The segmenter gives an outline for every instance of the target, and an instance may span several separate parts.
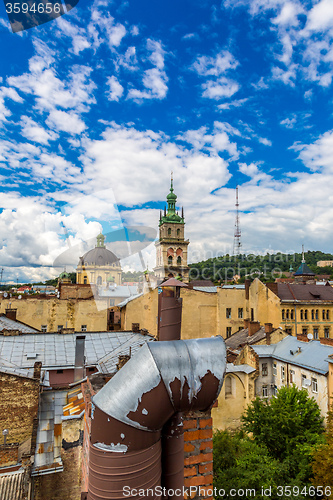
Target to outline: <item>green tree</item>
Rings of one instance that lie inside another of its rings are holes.
[[[242,416],[243,428],[246,432],[252,433],[255,443],[266,446],[271,457],[287,464],[291,476],[298,481],[309,481],[312,473],[311,464],[311,459],[314,447],[324,440],[322,436],[324,429],[323,422],[318,405],[314,399],[310,398],[306,390],[293,387],[282,387],[275,396],[269,400],[255,399]]]
[[[325,433],[325,443],[319,446],[314,453],[312,466],[313,472],[314,477],[312,482],[316,486],[323,486],[330,487],[333,495],[333,412],[329,411],[327,419],[327,425]],[[325,494],[323,498],[328,498],[331,496]]]

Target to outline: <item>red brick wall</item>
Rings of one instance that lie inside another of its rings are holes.
[[[212,426],[212,419],[209,411],[205,413],[201,412],[190,412],[184,415],[183,426],[184,424],[184,468],[185,488],[197,487],[196,491],[192,490],[191,494],[191,498],[200,499],[212,499],[211,495],[213,487],[213,444],[212,439],[213,435]]]
[[[17,464],[18,460],[18,448],[19,446],[16,442],[15,444],[5,445],[1,445],[0,448],[0,467],[3,467]]]

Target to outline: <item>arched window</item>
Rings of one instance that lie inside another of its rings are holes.
[[[329,310],[327,310],[326,313],[326,320],[329,320],[330,315],[329,314]]]
[[[225,396],[228,397],[232,396],[233,392],[233,381],[231,376],[227,376],[224,383],[225,385]]]
[[[314,320],[315,318],[315,313],[314,309],[312,309],[311,314],[311,319]]]
[[[325,320],[326,318],[326,312],[324,308],[322,311],[322,320]]]
[[[294,320],[294,310],[292,309],[291,308],[290,315],[291,320]]]
[[[302,321],[304,318],[303,310],[300,311],[300,317]]]
[[[177,236],[180,236],[180,230],[178,227],[177,232]]]
[[[318,320],[319,318],[319,312],[318,308],[315,312],[315,319]]]
[[[287,309],[286,312],[286,320],[289,320],[289,309]]]
[[[307,320],[308,320],[308,310],[305,310],[304,313],[304,319]]]
[[[177,265],[181,265],[182,261],[181,262],[181,258],[179,255],[177,258]]]
[[[87,276],[84,276],[84,284],[87,284]]]
[[[100,276],[98,276],[97,281],[97,285],[102,285],[102,277]]]
[[[168,265],[172,265],[172,261],[173,259],[171,255],[169,255],[168,258]]]
[[[171,233],[171,228],[168,228],[168,234],[170,237]]]
[[[285,320],[285,311],[283,308],[282,313],[282,320]]]

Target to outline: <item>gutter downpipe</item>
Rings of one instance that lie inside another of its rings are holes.
[[[162,430],[162,472],[161,485],[168,491],[184,490],[184,441],[183,414],[180,412],[174,414],[166,423]],[[180,296],[180,288],[188,286],[180,282],[176,283],[176,280],[169,280],[161,285],[162,291],[159,295],[159,308],[158,341],[181,340],[181,332],[182,300]],[[167,495],[168,500],[180,500],[174,495]],[[168,283],[176,286],[167,287]]]
[[[151,500],[161,498],[161,435],[163,427],[173,415],[183,411],[198,410],[204,411],[209,409],[217,398],[222,386],[226,365],[226,348],[222,337],[215,338],[158,342],[146,344],[136,353],[92,399],[91,431],[88,500],[104,500],[147,496]],[[139,489],[151,491],[145,495],[139,495]],[[173,479],[173,470],[169,472],[165,476]]]

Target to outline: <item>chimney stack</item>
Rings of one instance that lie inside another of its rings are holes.
[[[260,322],[256,321],[249,321],[248,331],[248,335],[251,336],[253,336],[260,328]]]
[[[34,371],[33,378],[39,380],[40,380],[41,370],[42,366],[42,362],[35,362],[34,365]]]
[[[85,336],[76,336],[75,358],[74,381],[75,382],[82,380],[85,376],[85,354],[84,356],[85,350]]]
[[[15,321],[16,319],[17,309],[7,308],[5,311],[5,313],[6,317],[10,319]]]

